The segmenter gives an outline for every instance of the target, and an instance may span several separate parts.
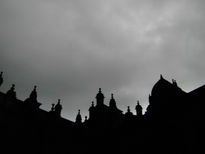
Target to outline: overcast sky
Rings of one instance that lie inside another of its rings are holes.
[[[160,74],[170,81],[173,78],[177,80],[179,86],[187,92],[205,84],[204,60],[205,56],[205,0],[0,0],[0,71],[4,71],[4,83],[1,88],[1,91],[6,92],[10,87],[12,83],[16,84],[17,97],[22,100],[28,97],[34,85],[38,85],[38,100],[43,103],[41,109],[50,110],[51,104],[57,102],[58,98],[62,99],[63,110],[62,115],[70,120],[74,120],[78,110],[80,108],[83,116],[88,115],[88,110],[100,87],[106,98],[105,104],[109,104],[110,94],[114,93],[118,107],[125,112],[128,105],[133,112],[138,99],[145,109],[148,103],[148,96],[154,84],[158,81]]]

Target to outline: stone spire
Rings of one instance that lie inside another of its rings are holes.
[[[37,91],[36,90],[37,86],[35,85],[32,92],[31,93],[29,97],[30,99],[30,101],[37,102]]]
[[[161,73],[160,75],[160,79],[164,79]]]
[[[115,101],[113,93],[111,95],[110,103],[109,101],[109,106],[112,108],[116,108],[116,101]]]
[[[76,124],[81,124],[82,122],[82,118],[80,112],[80,110],[78,110],[78,113],[76,117]]]

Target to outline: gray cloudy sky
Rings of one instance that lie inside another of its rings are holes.
[[[204,64],[205,52],[205,0],[0,0],[0,69],[6,73],[4,75],[5,81],[0,91],[6,92],[12,83],[16,84],[17,97],[24,100],[29,94],[35,84],[38,85],[38,100],[43,103],[42,108],[48,110],[50,109],[51,103],[56,102],[58,98],[62,98],[63,110],[63,116],[73,121],[80,107],[83,116],[88,115],[87,111],[100,86],[105,95],[107,105],[110,98],[110,93],[114,93],[118,107],[125,112],[129,104],[133,112],[138,98],[145,108],[148,103],[148,96],[154,84],[159,78],[159,74],[163,74],[169,81],[173,78],[177,80],[180,87],[186,91],[192,90],[204,84],[205,80]]]

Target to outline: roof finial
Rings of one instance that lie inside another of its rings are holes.
[[[114,95],[115,94],[111,93],[111,99],[114,99]]]
[[[13,89],[14,91],[15,87],[15,83],[14,85],[13,83],[11,89]]]
[[[37,100],[37,94],[36,90],[37,86],[35,85],[29,97],[31,99],[36,102]]]
[[[127,112],[130,112],[130,106],[127,106]]]
[[[85,116],[85,121],[87,121],[87,116]]]
[[[99,88],[99,93],[101,93],[101,88]]]
[[[161,73],[160,75],[160,79],[163,79],[163,77]]]

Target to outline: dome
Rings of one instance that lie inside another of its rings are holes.
[[[96,94],[96,99],[100,99],[105,97],[104,96],[101,91],[101,88],[99,88],[99,91],[97,95]]]
[[[151,94],[152,96],[156,95],[155,96],[160,94],[164,94],[166,92],[167,93],[168,91],[169,93],[172,88],[173,87],[171,83],[166,80],[161,76],[160,79],[153,87]]]

